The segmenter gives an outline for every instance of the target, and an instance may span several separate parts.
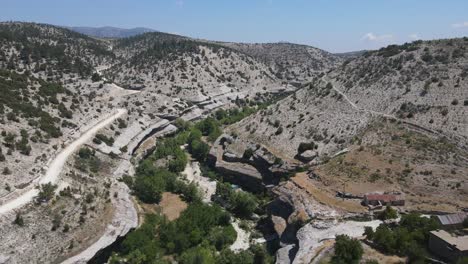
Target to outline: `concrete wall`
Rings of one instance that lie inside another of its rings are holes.
[[[436,236],[431,233],[430,235],[429,242],[429,249],[432,253],[449,261],[454,263],[460,258],[464,256],[468,256],[468,251],[462,252],[455,248],[442,239]]]

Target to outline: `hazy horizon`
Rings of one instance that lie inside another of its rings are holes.
[[[427,40],[468,36],[468,15],[463,11],[468,10],[468,2],[459,0],[441,2],[436,0],[407,2],[402,0],[388,1],[377,1],[365,0],[346,2],[337,0],[319,1],[292,0],[286,3],[275,0],[266,0],[250,1],[242,0],[234,2],[179,0],[156,1],[142,0],[129,2],[122,0],[112,1],[108,0],[98,1],[82,0],[59,1],[51,0],[38,1],[26,0],[6,0],[3,4],[4,13],[0,15],[0,21],[25,21],[75,27],[101,27],[108,26],[128,29],[140,27],[197,38],[221,41],[255,43],[278,42],[286,42],[310,45],[333,53],[348,52],[369,49],[375,49],[392,44],[399,44],[419,39]]]

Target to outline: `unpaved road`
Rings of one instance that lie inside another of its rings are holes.
[[[40,184],[52,183],[56,183],[64,165],[70,155],[71,155],[82,145],[91,139],[96,132],[108,125],[121,116],[126,113],[126,109],[118,109],[116,113],[101,120],[95,125],[84,133],[60,152],[48,167],[46,174],[30,186],[28,191],[13,199],[1,205],[0,206],[0,215],[9,212],[22,206],[32,201],[34,197],[38,195],[39,191],[36,187]]]

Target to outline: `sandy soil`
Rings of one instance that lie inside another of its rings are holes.
[[[344,200],[336,198],[333,193],[326,192],[325,189],[321,189],[316,186],[313,181],[309,178],[305,172],[301,173],[297,173],[295,177],[291,178],[292,181],[300,187],[304,189],[315,198],[318,202],[340,209],[350,212],[354,212],[358,213],[363,212],[367,212],[367,210],[364,206],[360,205],[360,200]]]
[[[187,203],[186,203],[181,199],[179,195],[173,193],[167,192],[162,193],[162,198],[160,202],[158,207],[160,208],[161,212],[161,213],[165,215],[169,221],[172,221],[178,218],[183,211],[187,208]]]
[[[393,264],[406,263],[406,258],[398,257],[400,256],[385,255],[381,253],[367,245],[363,243],[362,246],[363,244],[364,253],[362,257],[363,260],[376,260],[379,262],[377,263]]]

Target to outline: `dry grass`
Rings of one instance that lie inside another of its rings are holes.
[[[179,195],[167,192],[162,193],[162,198],[159,204],[159,210],[160,208],[162,214],[166,216],[170,221],[177,219],[180,215],[187,207],[187,203],[183,201],[182,200]]]
[[[403,258],[398,256],[390,255],[386,255],[379,252],[367,245],[363,243],[362,243],[364,251],[364,253],[362,257],[362,260],[366,261],[367,260],[377,260],[379,264],[380,263],[385,264],[393,264],[406,263],[406,258]]]
[[[441,211],[455,211],[468,206],[468,199],[460,199],[460,197],[467,197],[468,191],[467,177],[468,173],[468,154],[455,146],[443,140],[427,136],[407,129],[397,124],[385,123],[372,127],[361,135],[357,143],[350,147],[350,152],[332,159],[327,163],[317,167],[315,172],[320,176],[321,182],[325,188],[341,192],[344,184],[346,192],[357,194],[379,191],[401,191],[405,193],[407,202],[406,209],[428,211],[434,210]]]
[[[323,188],[319,188],[316,184],[318,183],[313,181],[309,178],[305,172],[297,173],[291,180],[297,185],[315,198],[315,200],[321,203],[332,207],[350,212],[363,212],[367,211],[366,208],[360,205],[359,201],[336,199],[334,192],[326,191],[327,189]]]

